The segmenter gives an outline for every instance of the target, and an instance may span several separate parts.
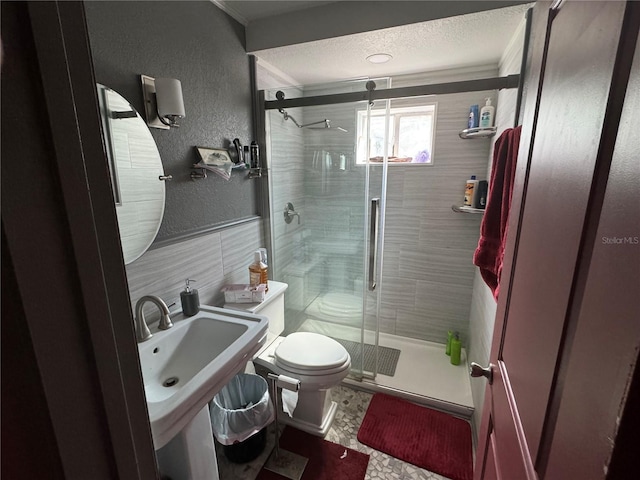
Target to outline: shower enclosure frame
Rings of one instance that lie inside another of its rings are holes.
[[[301,97],[286,99],[266,100],[264,89],[257,92],[256,101],[258,137],[260,142],[266,149],[264,158],[269,164],[271,160],[270,144],[266,142],[270,135],[266,130],[266,114],[268,110],[281,110],[285,108],[292,108],[310,106],[318,106],[367,101],[370,105],[376,100],[386,100],[477,91],[518,88],[518,99],[515,115],[516,126],[520,116],[522,87],[521,80],[524,76],[525,67],[524,54],[520,74],[482,79],[395,88],[375,89],[375,85],[367,84],[367,90],[362,92],[353,92]],[[272,253],[275,242],[271,226],[271,215],[278,211],[271,203],[268,183],[266,187],[263,179],[261,195],[263,216],[266,220],[264,225],[268,248]],[[380,293],[376,297],[377,304],[375,326],[375,340],[376,360],[373,372],[361,372],[360,380],[365,379],[375,380],[378,370],[378,342],[380,326],[379,314],[380,306]],[[370,258],[368,250],[363,268],[370,268]],[[361,327],[361,345],[364,345],[364,320]],[[384,226],[384,203],[382,202],[381,221]],[[278,260],[274,254],[271,263],[273,267]],[[386,171],[383,175],[383,187],[386,188]],[[370,238],[365,238],[365,244],[369,245]],[[266,178],[269,174],[269,168],[265,168]],[[388,154],[385,150],[385,163]],[[366,273],[364,278],[370,277]]]

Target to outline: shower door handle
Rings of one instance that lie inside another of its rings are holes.
[[[380,198],[371,198],[370,215],[369,249],[369,274],[368,289],[371,291],[375,290],[377,283],[377,267],[378,245],[379,212]]]

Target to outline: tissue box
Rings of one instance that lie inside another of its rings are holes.
[[[265,300],[266,284],[253,285],[245,284],[235,284],[223,287],[221,291],[224,292],[226,303],[259,303]]]

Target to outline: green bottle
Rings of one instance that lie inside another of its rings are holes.
[[[461,359],[461,342],[457,331],[451,341],[450,356],[451,356],[450,361],[452,365],[460,365]]]
[[[451,342],[453,338],[454,334],[452,331],[448,331],[447,338],[446,349],[445,351],[446,355],[450,355],[451,353]]]

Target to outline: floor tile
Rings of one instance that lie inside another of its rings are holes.
[[[446,477],[419,468],[371,448],[358,442],[357,433],[373,394],[341,385],[332,389],[332,397],[338,404],[338,411],[333,425],[325,439],[370,455],[369,463],[365,479],[427,480],[447,480]],[[264,452],[254,461],[243,464],[234,464],[228,461],[222,452],[221,446],[216,444],[218,462],[221,480],[254,480],[263,465],[266,461],[274,445],[274,428],[273,424],[268,427],[267,445]]]

